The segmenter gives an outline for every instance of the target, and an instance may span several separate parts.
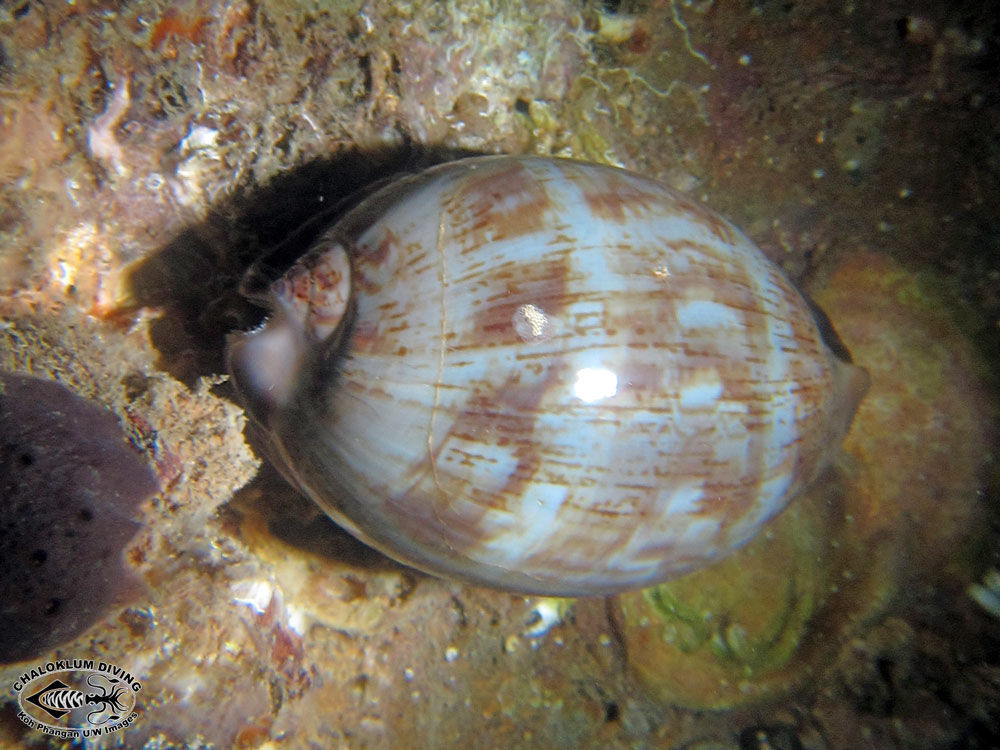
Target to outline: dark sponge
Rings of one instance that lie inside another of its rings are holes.
[[[113,414],[101,406],[76,395],[52,380],[0,373],[0,663],[32,658],[82,633],[138,587],[121,556],[125,546],[139,529],[138,505],[156,491],[156,483],[143,455],[127,440]]]

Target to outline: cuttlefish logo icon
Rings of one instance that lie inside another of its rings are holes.
[[[140,684],[130,673],[114,665],[93,660],[68,659],[41,664],[24,673],[13,685],[21,709],[18,718],[29,727],[50,735],[63,738],[97,737],[123,729],[131,724],[138,716],[135,711]]]

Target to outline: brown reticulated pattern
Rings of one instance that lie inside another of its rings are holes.
[[[835,390],[835,361],[822,343],[808,308],[783,275],[738,230],[706,209],[644,178],[619,170],[559,160],[500,157],[468,160],[436,168],[394,201],[391,188],[368,199],[386,208],[380,214],[363,205],[366,222],[352,240],[356,319],[336,378],[316,408],[300,404],[279,435],[293,469],[307,489],[336,516],[345,516],[361,535],[398,558],[439,572],[516,588],[559,592],[610,590],[656,580],[708,562],[744,542],[822,467],[839,442],[843,395]],[[320,424],[302,426],[315,413]]]

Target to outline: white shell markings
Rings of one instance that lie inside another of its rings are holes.
[[[701,299],[697,299],[681,303],[677,308],[678,321],[682,328],[689,329],[701,328],[715,330],[726,328],[737,329],[740,325],[740,319],[735,311],[713,300]]]
[[[491,515],[485,519],[485,526],[503,530],[491,535],[487,544],[495,556],[496,564],[514,566],[531,553],[544,548],[557,529],[557,515],[569,492],[564,486],[537,484],[522,499],[520,505],[513,508],[508,512],[491,511]]]
[[[668,517],[694,514],[698,512],[698,503],[704,495],[704,488],[699,484],[689,484],[661,491],[661,505],[664,510],[664,515]]]
[[[687,409],[700,409],[714,407],[722,394],[724,386],[717,370],[710,368],[704,368],[695,371],[691,376],[682,383],[680,391],[680,407]]]

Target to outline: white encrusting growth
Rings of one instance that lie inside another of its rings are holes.
[[[130,78],[126,76],[116,82],[113,93],[107,103],[105,111],[88,127],[87,134],[88,147],[93,157],[111,166],[117,175],[125,178],[130,172],[122,145],[117,141],[115,133],[118,125],[126,113],[130,105]]]

